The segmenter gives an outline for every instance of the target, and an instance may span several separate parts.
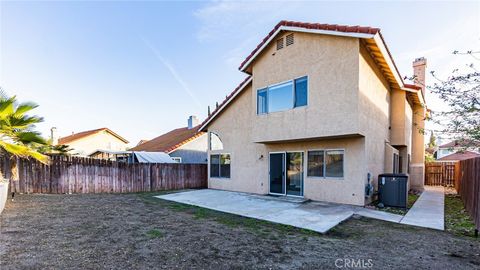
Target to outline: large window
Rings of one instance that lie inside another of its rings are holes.
[[[307,176],[312,177],[324,177],[339,178],[343,178],[344,174],[344,150],[325,150],[327,151],[319,150],[314,151],[308,151]]]
[[[210,177],[219,178],[230,178],[230,162],[231,164],[230,154],[212,154],[210,157]]]
[[[257,114],[262,114],[286,110],[307,105],[308,95],[308,81],[307,76],[294,80],[257,90]]]

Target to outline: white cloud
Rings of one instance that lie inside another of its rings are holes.
[[[238,1],[223,1],[215,1],[211,2],[203,8],[199,9],[194,12],[195,17],[200,20],[200,28],[197,34],[197,38],[201,41],[213,41],[220,40],[226,37],[230,38],[237,33],[241,35],[245,33],[257,33],[263,29],[258,29],[259,26],[269,25],[273,25],[290,14],[301,5],[295,2],[282,2],[266,1],[260,2]]]

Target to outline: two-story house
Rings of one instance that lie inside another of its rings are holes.
[[[424,180],[424,137],[422,131],[425,114],[424,87],[426,59],[421,58],[413,62],[417,85],[406,84],[399,73],[382,36],[379,28],[304,23],[281,21],[262,41],[240,66],[240,70],[249,75],[201,125],[199,131],[208,132],[209,142],[208,157],[209,169],[208,188],[263,194],[298,196],[314,200],[363,205],[371,199],[366,193],[370,184],[376,187],[378,174],[388,172],[409,173],[411,188],[422,189]]]

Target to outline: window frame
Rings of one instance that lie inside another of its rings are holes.
[[[323,149],[311,149],[306,151],[306,164],[307,168],[306,169],[307,173],[307,177],[316,178],[325,178],[325,150]],[[308,169],[309,159],[309,153],[312,152],[318,152],[321,151],[323,152],[322,158],[323,156],[322,175],[323,176],[312,176],[308,174],[309,168]]]
[[[344,180],[345,178],[345,165],[346,161],[345,156],[346,158],[346,152],[345,148],[323,148],[315,149],[317,148],[313,149],[308,149],[306,152],[306,163],[305,161],[307,168],[306,167],[307,174],[307,178],[325,179],[340,180]],[[341,151],[343,152],[342,169],[342,177],[340,177],[326,176],[326,156],[328,151]],[[324,156],[323,165],[323,176],[309,176],[308,173],[308,153],[311,151],[323,151],[323,158]]]
[[[215,153],[210,153],[208,157],[208,174],[209,178],[220,179],[231,179],[231,171],[232,157],[231,153],[227,152],[217,152]],[[221,174],[221,156],[223,155],[228,155],[230,159],[230,176],[228,177],[222,177]],[[218,171],[218,175],[220,176],[211,176],[211,156],[213,155],[217,155],[219,156]]]
[[[281,112],[292,110],[298,108],[307,107],[309,103],[309,91],[310,87],[309,83],[310,83],[309,77],[308,75],[304,75],[302,76],[296,77],[292,79],[273,84],[258,88],[256,91],[256,114],[259,115],[264,115],[272,113]],[[269,96],[270,88],[282,85],[282,84],[286,84],[291,82],[292,86],[292,97],[291,105],[292,107],[285,110],[270,112],[269,100]],[[296,83],[295,85],[296,80],[303,79],[304,77],[307,81],[307,85],[306,94],[307,98],[306,103],[305,105],[297,106],[295,106],[296,100]],[[259,112],[259,105],[258,101],[259,101],[258,97],[260,91],[265,91],[266,93],[266,112],[260,113]]]

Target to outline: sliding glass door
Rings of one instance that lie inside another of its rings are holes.
[[[303,152],[286,152],[286,166],[287,170],[286,181],[286,194],[296,196],[303,196]]]
[[[284,168],[285,158],[285,154],[283,153],[271,153],[270,156],[270,193],[275,194],[285,194],[285,187],[284,183],[285,181]]]
[[[279,153],[270,153],[269,166],[270,164],[270,193],[280,195],[303,196],[303,152],[283,152]]]

